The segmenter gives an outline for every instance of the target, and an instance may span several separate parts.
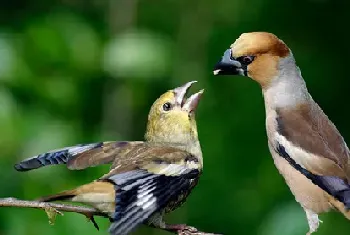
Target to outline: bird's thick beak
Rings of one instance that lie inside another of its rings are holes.
[[[231,49],[227,49],[221,59],[215,66],[213,70],[214,75],[244,75],[244,71],[240,62],[239,62],[232,57],[232,54]]]
[[[202,90],[192,95],[187,99],[185,98],[187,92],[192,85],[193,84],[197,82],[198,81],[192,81],[188,82],[182,86],[173,89],[173,91],[175,95],[175,99],[176,105],[178,105],[184,110],[188,112],[190,112],[195,111],[197,107],[202,95],[204,91],[205,90]]]

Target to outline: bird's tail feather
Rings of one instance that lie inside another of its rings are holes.
[[[348,207],[343,203],[333,198],[330,201],[334,208],[338,210],[340,212],[349,220],[350,220],[350,211]],[[349,199],[347,200],[350,200],[350,196]]]
[[[113,208],[112,212],[114,212],[115,194],[114,184],[109,182],[101,181],[97,181],[83,185],[71,190],[67,190],[60,193],[39,198],[39,201],[47,202],[63,200],[70,201],[79,202],[87,204],[93,206],[98,209],[103,204],[107,204]]]
[[[61,201],[68,201],[72,199],[76,194],[74,190],[68,190],[57,194],[45,196],[38,198],[37,201],[44,202]]]

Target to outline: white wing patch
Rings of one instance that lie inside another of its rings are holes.
[[[305,169],[306,169],[312,172],[322,172],[326,169],[324,168],[329,166],[334,167],[334,163],[330,160],[308,152],[297,146],[294,145],[283,136],[276,132],[275,135],[275,140],[285,148],[285,150],[292,159],[299,165]]]
[[[168,176],[178,176],[190,172],[191,170],[200,169],[200,164],[199,166],[198,162],[192,161],[186,161],[188,162],[174,163],[169,164],[163,163],[153,163],[147,164],[144,168],[148,171],[153,173],[160,174]]]

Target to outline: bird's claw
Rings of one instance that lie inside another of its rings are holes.
[[[55,208],[48,206],[46,208],[45,206],[45,211],[47,215],[49,220],[49,224],[52,225],[54,225],[56,218],[57,214],[58,214],[62,216],[63,216],[63,213],[59,211]]]
[[[199,231],[195,228],[190,226],[188,226],[185,224],[172,224],[170,225],[166,225],[166,230],[170,231],[171,232],[177,233],[179,235],[190,235]]]
[[[195,230],[183,230],[178,232],[178,235],[223,235],[221,234],[207,233],[199,231],[197,229]]]
[[[99,227],[96,221],[95,220],[94,216],[90,214],[87,214],[85,215],[89,222],[90,221],[91,221],[96,229],[99,231]]]
[[[169,231],[176,233],[179,235],[222,235],[220,234],[207,233],[199,231],[197,228],[190,226],[185,225],[187,224],[176,224],[174,225],[167,225],[166,229]]]
[[[182,229],[178,230],[178,235],[194,235],[199,231],[195,228],[190,226],[185,225]]]

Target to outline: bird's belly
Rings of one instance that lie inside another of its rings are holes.
[[[305,208],[311,210],[316,213],[319,213],[329,211],[332,207],[329,201],[330,196],[320,188],[312,183],[312,182],[303,175],[289,164],[285,159],[281,157],[277,154],[273,153],[274,162],[277,168],[284,178],[291,191],[295,197],[298,202]]]

